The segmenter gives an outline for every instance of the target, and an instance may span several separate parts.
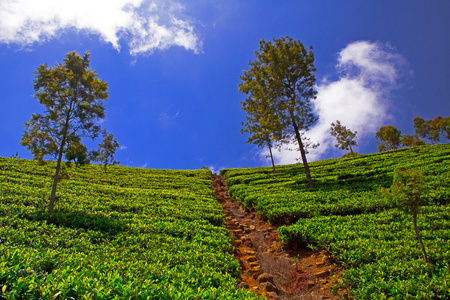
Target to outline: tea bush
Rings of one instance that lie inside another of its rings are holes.
[[[316,188],[311,190],[307,185],[302,166],[296,165],[279,166],[273,175],[270,168],[240,169],[230,169],[221,171],[226,178],[232,195],[246,206],[257,211],[271,222],[282,226],[277,229],[283,243],[293,246],[308,246],[328,250],[336,263],[345,267],[339,286],[348,291],[349,297],[357,299],[450,299],[450,144],[439,144],[400,149],[393,151],[313,162],[309,166]],[[415,237],[411,216],[395,208],[381,190],[392,185],[395,167],[420,171],[429,188],[425,195],[429,205],[422,207],[418,219],[418,224],[431,261],[428,265],[423,261],[421,249]]]
[[[98,164],[68,169],[69,177],[61,182],[58,190],[55,211],[50,214],[45,210],[50,191],[54,162],[40,164],[34,161],[5,158],[0,158],[0,299],[258,299],[255,294],[237,289],[236,280],[239,270],[239,264],[230,253],[231,239],[229,232],[223,227],[224,219],[221,206],[215,199],[211,183],[211,172],[207,170],[155,170],[110,166],[107,173]]]

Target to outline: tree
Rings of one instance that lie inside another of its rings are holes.
[[[412,147],[416,146],[425,145],[425,141],[419,139],[417,135],[402,135],[400,141],[403,147]]]
[[[121,163],[119,162],[114,160],[114,156],[117,148],[120,146],[116,139],[114,137],[112,133],[109,133],[105,130],[102,132],[103,138],[102,142],[98,145],[98,150],[94,152],[94,156],[96,161],[101,162],[104,166],[105,171],[106,173],[108,163],[109,164],[114,165]]]
[[[258,98],[254,97],[250,97],[241,102],[242,107],[248,114],[246,117],[246,122],[241,122],[244,127],[241,131],[241,134],[245,133],[252,134],[245,143],[253,143],[260,147],[268,147],[274,174],[276,170],[272,150],[274,146],[278,147],[281,140],[283,139],[282,134],[282,127],[278,119],[273,116],[270,112],[269,102],[264,100],[263,96]]]
[[[445,138],[450,140],[450,117],[444,117],[446,118],[442,118],[439,123],[439,127],[441,132],[444,136]]]
[[[401,131],[400,131],[393,126],[389,125],[387,126],[382,126],[376,134],[376,138],[378,139],[378,148],[380,152],[383,151],[398,149],[400,146],[400,141]]]
[[[74,161],[75,165],[76,169],[77,168],[79,164],[81,166],[85,164],[89,164],[88,154],[88,150],[86,146],[82,144],[80,139],[79,138],[74,141],[70,142],[67,147],[65,154],[65,158],[69,161]]]
[[[437,128],[432,128],[431,124],[432,120],[425,120],[422,118],[418,116],[416,116],[413,120],[416,135],[420,137],[429,139],[432,144],[433,144],[439,140],[439,131],[434,130]]]
[[[107,83],[99,79],[97,73],[90,69],[89,53],[85,53],[83,57],[74,52],[67,54],[63,64],[58,64],[54,67],[50,67],[46,64],[39,66],[35,73],[34,85],[35,97],[45,108],[44,114],[34,114],[30,120],[25,123],[25,130],[20,143],[32,152],[35,157],[43,157],[50,154],[58,158],[48,208],[49,212],[53,212],[59,174],[60,174],[62,157],[66,149],[68,142],[83,137],[95,139],[100,131],[100,127],[95,124],[96,120],[104,118],[104,107],[103,102],[108,98]]]
[[[450,117],[444,118],[438,115],[435,119],[425,120],[417,115],[413,120],[416,135],[420,137],[429,139],[432,144],[440,141],[440,136],[442,135],[449,140],[450,136]]]
[[[353,132],[349,129],[348,130],[345,126],[341,125],[340,121],[337,120],[336,123],[331,123],[331,128],[330,128],[332,136],[336,137],[338,143],[334,146],[342,150],[350,150],[352,156],[353,155],[354,155],[352,148],[352,146],[357,146],[356,137],[357,131]]]
[[[273,118],[279,121],[283,128],[284,135],[295,137],[298,144],[309,187],[314,187],[306,157],[306,152],[302,140],[301,131],[306,131],[317,121],[317,117],[312,113],[311,100],[316,98],[317,93],[314,89],[315,78],[314,55],[311,47],[306,48],[300,41],[296,41],[289,37],[285,37],[266,42],[261,39],[259,50],[255,52],[255,60],[249,63],[250,69],[240,76],[239,91],[257,100],[264,95],[264,99],[269,102],[266,118]]]
[[[425,196],[425,192],[428,188],[424,181],[422,173],[414,170],[406,170],[402,168],[395,168],[394,173],[393,184],[392,184],[390,193],[393,204],[407,213],[412,215],[415,233],[422,250],[425,262],[428,262],[428,257],[417,224],[417,216],[421,206],[427,204],[429,198]]]

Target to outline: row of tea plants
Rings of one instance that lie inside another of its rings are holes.
[[[249,208],[253,208],[272,223],[279,225],[278,232],[283,242],[291,247],[308,246],[314,249],[320,248],[328,251],[336,264],[343,265],[344,270],[338,287],[346,289],[350,298],[361,299],[450,299],[450,143],[407,148],[387,152],[314,162],[310,164],[311,173],[316,185],[315,189],[309,190],[301,164],[280,166],[274,174],[271,168],[239,169],[221,170],[230,187],[230,194]],[[395,207],[381,190],[392,186],[394,170],[399,167],[421,171],[429,187],[425,195],[433,204],[422,207],[418,222],[423,240],[431,259],[431,263],[425,263],[413,229],[412,217]]]
[[[220,204],[215,199],[211,183],[211,172],[207,170],[155,170],[110,166],[107,172],[99,165],[88,165],[78,168],[66,167],[64,179],[59,184],[55,211],[51,213],[46,212],[55,162],[48,162],[43,164],[35,161],[6,158],[0,158],[0,299],[256,299],[257,295],[235,287],[240,265],[230,253],[231,247],[231,236],[223,226],[224,218]]]

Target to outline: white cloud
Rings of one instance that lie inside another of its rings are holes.
[[[164,127],[170,127],[170,126],[175,124],[176,122],[176,120],[179,116],[179,112],[178,110],[175,114],[175,115],[172,116],[165,112],[161,112],[159,115],[158,120],[160,124]]]
[[[218,172],[221,172],[219,171],[221,170],[217,171],[214,166],[207,166],[208,169],[214,174],[218,174]]]
[[[218,167],[210,165],[205,167],[208,168],[212,173],[213,174],[219,174],[222,169],[226,169],[223,167]]]
[[[335,138],[330,135],[330,124],[338,120],[345,126],[353,131],[357,130],[357,142],[369,135],[374,135],[377,130],[389,116],[388,111],[389,104],[387,100],[391,90],[396,87],[399,76],[399,72],[404,61],[400,55],[393,53],[391,49],[378,43],[373,43],[366,41],[358,41],[348,45],[339,53],[337,67],[339,74],[339,80],[330,82],[325,81],[316,86],[318,92],[317,97],[313,104],[315,114],[319,116],[319,121],[306,134],[313,142],[320,142],[319,148],[311,150],[307,157],[308,161],[318,160],[329,151],[334,148]],[[299,156],[299,151],[274,151],[274,156],[277,164],[286,164],[295,163]],[[266,160],[267,150],[260,152],[260,158]],[[299,146],[293,145],[289,148],[296,148]]]
[[[180,46],[197,53],[201,51],[202,45],[194,31],[194,27],[189,21],[183,20],[183,5],[170,0],[40,0],[0,0],[0,43],[17,44],[21,46],[31,45],[36,42],[40,43],[56,38],[67,30],[71,29],[97,35],[106,42],[111,44],[115,49],[120,50],[122,41],[129,45],[131,55],[152,53],[155,49],[163,50],[173,46]]]
[[[127,148],[127,146],[125,145],[120,145],[119,149],[122,150],[126,150]]]
[[[371,43],[367,41],[357,41],[348,45],[339,53],[338,64],[338,68],[346,72],[348,76],[356,77],[362,80],[366,83],[373,83],[377,84],[386,82],[395,83],[399,73],[398,64],[403,62],[403,58],[397,53],[390,52],[390,47],[386,45],[384,46],[378,43]]]

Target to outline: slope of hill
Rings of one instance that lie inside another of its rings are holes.
[[[349,291],[349,296],[360,299],[450,299],[450,293],[450,181],[450,144],[409,148],[355,157],[318,161],[310,164],[311,172],[316,185],[314,190],[308,189],[303,169],[300,165],[279,166],[275,174],[268,168],[222,170],[221,174],[227,178],[230,194],[246,206],[255,210],[274,224],[280,225],[278,232],[283,242],[293,247],[306,246],[315,249],[320,248],[328,251],[336,263],[344,266],[346,270],[341,276],[341,287]],[[389,188],[392,182],[394,167],[420,170],[431,187],[426,196],[434,201],[433,205],[423,207],[418,221],[424,242],[432,262],[426,264],[415,236],[411,217],[391,205],[379,190],[383,187]]]
[[[239,272],[239,264],[229,253],[232,246],[229,232],[222,226],[224,219],[221,206],[214,197],[211,182],[211,172],[207,170],[187,171],[153,170],[111,166],[105,174],[101,166],[93,165],[69,169],[69,178],[62,180],[58,188],[58,199],[54,213],[50,214],[45,211],[52,181],[53,161],[41,166],[34,161],[0,158],[0,299],[220,299],[256,299],[257,295],[236,288],[236,278]]]

